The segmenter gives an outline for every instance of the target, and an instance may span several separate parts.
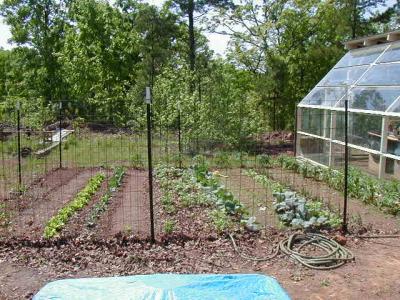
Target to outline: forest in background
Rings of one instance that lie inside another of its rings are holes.
[[[0,13],[11,28],[12,40],[17,46],[11,50],[0,49],[0,113],[1,123],[11,122],[16,103],[20,101],[25,117],[23,125],[39,129],[57,119],[59,102],[64,101],[63,114],[65,118],[110,123],[116,126],[138,130],[145,128],[144,88],[150,85],[153,89],[153,117],[155,126],[173,130],[179,125],[197,137],[234,142],[239,136],[248,136],[272,130],[294,129],[295,106],[329,70],[345,52],[343,42],[356,37],[385,32],[399,27],[398,6],[387,7],[384,0],[265,0],[261,1],[201,0],[169,0],[161,8],[137,0],[118,0],[112,3],[96,0],[6,0],[0,6]],[[205,32],[215,32],[230,37],[226,57],[217,56],[209,49]]]

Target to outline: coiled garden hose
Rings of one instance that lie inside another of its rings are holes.
[[[270,256],[261,258],[253,257],[242,253],[237,246],[237,245],[231,233],[229,235],[235,250],[242,258],[254,261],[267,261],[277,256],[279,252],[281,252],[295,259],[300,263],[308,268],[320,270],[328,270],[340,267],[348,261],[354,260],[354,256],[352,252],[333,240],[319,234],[308,233],[304,234],[295,233],[278,243],[275,247]],[[307,245],[314,246],[322,250],[327,254],[315,256],[306,255],[300,253],[300,250]],[[300,245],[295,249],[295,245]]]

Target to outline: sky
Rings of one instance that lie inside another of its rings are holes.
[[[229,39],[229,37],[218,34],[213,33],[209,33],[205,33],[209,41],[209,45],[211,49],[215,51],[216,54],[224,55],[225,50],[226,50]],[[11,35],[8,25],[4,24],[2,16],[0,18],[0,46],[6,49],[10,49],[14,46],[8,43],[8,39],[10,39]],[[166,1],[164,0],[147,0],[146,2],[160,6]],[[394,4],[397,0],[386,0],[386,6],[390,6]],[[113,0],[108,1],[113,2]],[[384,7],[381,8],[384,9]]]

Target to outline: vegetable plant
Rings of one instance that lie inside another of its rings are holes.
[[[174,231],[175,227],[175,222],[172,220],[166,220],[164,224],[164,231],[166,234],[170,234]]]
[[[96,192],[100,187],[106,176],[102,173],[98,173],[90,179],[87,185],[76,195],[74,199],[61,209],[59,210],[57,214],[48,221],[44,230],[44,238],[51,238],[58,234],[62,229],[71,217],[78,211],[88,204],[91,198]]]
[[[108,189],[104,195],[101,198],[98,203],[97,202],[90,213],[87,218],[87,222],[86,223],[88,227],[92,227],[96,225],[96,220],[99,218],[102,213],[106,211],[108,205],[113,193],[115,192],[122,183],[123,176],[125,175],[125,169],[122,167],[118,167],[114,169],[114,171],[113,175],[110,179],[108,185]]]

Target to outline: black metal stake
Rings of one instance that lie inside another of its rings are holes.
[[[294,138],[293,143],[294,141],[293,149],[294,153],[294,157],[297,157],[297,129],[298,123],[297,125],[298,119],[298,115],[297,117],[298,111],[298,109],[296,105],[295,112],[295,121],[294,134]]]
[[[62,123],[62,102],[60,102],[59,105],[59,168],[62,169],[62,133],[61,129]]]
[[[179,162],[179,168],[182,168],[182,152],[181,135],[181,114],[180,109],[179,107],[178,114],[178,140]]]
[[[22,187],[22,176],[21,157],[21,137],[20,130],[21,132],[20,119],[20,105],[21,104],[17,103],[17,142],[18,160],[18,184],[19,182],[18,190],[20,191]]]
[[[345,103],[345,111],[344,126],[345,150],[345,154],[344,152],[345,157],[344,174],[344,201],[343,214],[343,218],[342,229],[343,233],[347,233],[348,232],[347,223],[347,217],[348,195],[348,144],[348,101],[346,98]]]
[[[148,160],[148,173],[149,189],[150,207],[150,211],[151,233],[151,240],[154,244],[155,241],[154,224],[154,217],[153,196],[153,181],[152,152],[152,148],[151,127],[151,104],[147,102],[147,138]]]

